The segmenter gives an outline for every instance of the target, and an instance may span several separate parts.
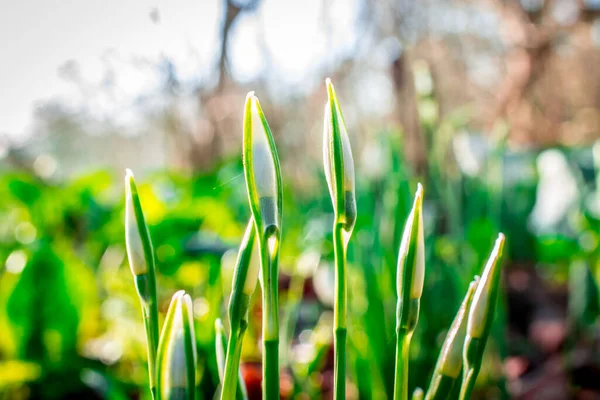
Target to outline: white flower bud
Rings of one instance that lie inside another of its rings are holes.
[[[462,368],[463,360],[463,345],[466,332],[467,318],[467,312],[479,280],[477,275],[474,280],[469,286],[467,293],[449,330],[442,348],[441,353],[440,373],[446,376],[456,379],[459,375]]]
[[[467,332],[472,338],[481,338],[487,325],[491,323],[488,317],[495,306],[496,295],[492,299],[490,303],[490,294],[497,293],[498,289],[500,269],[498,261],[501,256],[505,238],[501,232],[497,239],[493,250],[488,260],[480,282],[475,292],[469,314]]]
[[[196,366],[196,347],[194,333],[192,307],[192,302],[190,296],[183,291],[179,291],[172,297],[171,306],[175,308],[169,311],[168,319],[172,314],[170,325],[167,321],[164,328],[169,330],[163,333],[161,340],[167,340],[162,362],[161,375],[161,385],[162,397],[166,399],[178,396],[182,391],[189,389],[188,373],[188,361],[190,356],[193,361],[193,365]],[[188,348],[191,348],[191,354],[188,354]]]
[[[251,134],[253,171],[257,193],[259,198],[266,197],[277,197],[277,187],[275,167],[275,162],[271,151],[267,132],[260,114],[258,100],[256,96],[254,96],[254,92],[251,92],[247,95],[251,102]]]
[[[142,239],[140,233],[140,228],[137,220],[133,201],[134,202],[132,190],[132,186],[135,187],[134,179],[132,171],[127,169],[125,178],[126,198],[125,227],[126,233],[125,231],[126,246],[130,267],[133,275],[136,276],[147,273],[148,266],[145,254]]]
[[[255,218],[259,227],[266,229],[272,226],[280,228],[280,178],[278,174],[278,161],[270,130],[257,98],[253,92],[249,92],[246,101],[246,108],[244,120],[244,167],[251,205],[259,214]]]
[[[420,299],[423,291],[424,282],[425,266],[423,218],[422,208],[423,200],[423,187],[419,182],[412,209],[407,219],[400,247],[398,267],[404,264],[409,252],[411,241],[416,241],[416,255],[414,261],[415,265],[408,265],[404,267],[412,270],[412,277],[410,291],[410,299]],[[397,278],[397,289],[399,294],[404,290],[402,281],[403,277],[400,267]],[[416,237],[412,237],[411,233],[413,232],[414,224],[417,224]]]
[[[333,205],[336,207],[337,199],[336,185],[341,184],[344,195],[344,212],[348,225],[353,226],[356,218],[355,179],[354,162],[349,138],[347,130],[339,104],[337,100],[333,86],[329,78],[325,82],[328,88],[329,98],[325,107],[325,111],[323,141],[323,157],[325,173]],[[335,177],[334,133],[333,114],[334,112],[337,123],[342,152],[343,177]],[[334,106],[332,111],[332,100]]]

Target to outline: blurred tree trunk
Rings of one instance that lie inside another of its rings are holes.
[[[415,172],[423,175],[426,171],[426,144],[421,131],[417,106],[413,70],[412,72],[413,58],[409,51],[403,50],[392,62],[391,69],[395,92],[398,112],[397,113],[399,122],[403,129],[406,158]]]
[[[223,156],[224,150],[224,139],[229,135],[230,131],[237,121],[230,120],[227,103],[239,97],[239,89],[230,77],[228,58],[229,41],[232,29],[240,16],[246,12],[255,11],[261,0],[236,1],[232,0],[223,0],[223,14],[220,33],[221,42],[217,65],[218,75],[218,82],[215,88],[209,92],[199,93],[198,97],[204,118],[196,133],[197,139],[189,149],[190,164],[193,170],[209,169],[214,166],[215,162]]]

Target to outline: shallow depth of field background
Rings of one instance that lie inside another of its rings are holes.
[[[600,261],[600,123],[600,1],[594,0],[395,0],[231,0],[25,1],[0,4],[0,399],[148,399],[144,329],[124,246],[124,168],[135,171],[156,254],[160,310],[163,316],[172,293],[181,287],[192,294],[199,356],[198,399],[211,399],[218,383],[214,351],[214,319],[225,314],[236,247],[249,214],[241,163],[242,112],[246,91],[257,91],[279,148],[284,184],[283,238],[281,258],[282,391],[285,398],[329,399],[332,382],[331,307],[333,298],[332,208],[322,169],[322,134],[326,76],[333,79],[343,109],[356,161],[358,218],[349,253],[349,349],[348,392],[351,399],[386,399],[393,387],[396,258],[402,229],[418,180],[425,186],[426,277],[420,319],[411,349],[410,386],[426,386],[447,328],[473,275],[479,273],[498,231],[506,233],[502,294],[475,395],[479,399],[591,399],[600,397],[599,298]],[[260,396],[260,301],[257,293],[243,352],[243,373],[251,395]]]

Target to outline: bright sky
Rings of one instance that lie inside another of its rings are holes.
[[[185,79],[204,79],[214,66],[221,15],[221,0],[43,0],[19,0],[3,6],[0,16],[0,133],[17,137],[26,134],[31,126],[34,107],[41,102],[56,98],[76,107],[82,104],[92,111],[108,117],[143,93],[151,93],[160,82],[154,67],[166,56],[175,63],[178,74]],[[259,40],[264,39],[276,71],[275,77],[293,85],[335,52],[326,51],[325,33],[322,22],[322,0],[263,0],[258,12],[240,19],[231,44],[231,56],[234,75],[241,80],[251,79],[263,69]],[[337,51],[341,52],[354,41],[353,29],[356,4],[354,0],[335,0],[333,10],[340,23],[336,24],[331,39]],[[89,102],[89,97],[74,85],[61,78],[58,69],[70,60],[75,62],[80,76],[94,89],[106,83],[111,85],[111,96]],[[150,16],[153,10],[158,10],[159,22],[154,24]]]

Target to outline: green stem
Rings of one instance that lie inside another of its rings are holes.
[[[338,400],[342,399],[346,399],[346,384],[345,380],[346,364],[346,344],[347,328],[339,328],[335,330],[334,343],[334,351],[335,355],[334,364],[334,399]]]
[[[228,341],[224,375],[222,386],[221,398],[222,400],[233,399],[244,399],[245,395],[242,390],[239,380],[239,366],[242,347],[243,339],[247,324],[244,320],[241,325],[235,328],[232,325],[232,331]]]
[[[261,238],[260,245],[261,260],[263,283],[263,295],[262,299],[263,311],[263,400],[279,400],[280,396],[279,383],[279,327],[278,304],[278,243],[275,243],[275,248],[271,252],[268,242],[271,235],[265,235]],[[277,240],[276,232],[272,232],[273,238],[270,240]]]
[[[335,223],[333,228],[334,234],[333,239],[335,263],[336,268],[335,275],[334,331],[334,400],[345,400],[346,396],[346,347],[347,325],[346,321],[347,317],[347,288],[346,265],[346,247],[343,235],[344,232],[342,223]]]
[[[264,348],[264,355],[263,355],[266,368],[263,368],[263,398],[277,400],[280,398],[279,377],[279,360],[278,356],[279,350],[279,342],[278,338],[273,340],[268,340],[263,342]]]
[[[477,375],[478,375],[480,364],[475,365],[468,369],[466,367],[464,370],[464,375],[459,398],[461,400],[467,400],[471,398],[471,394],[475,385]]]
[[[394,388],[394,400],[408,400],[408,378],[409,356],[409,350],[412,333],[402,329],[398,329],[397,332],[396,359],[396,365]]]
[[[156,361],[159,337],[158,320],[158,310],[156,298],[156,290],[155,286],[151,284],[150,287],[150,301],[146,304],[142,304],[143,316],[147,339],[148,361],[148,368],[150,388],[153,398],[158,400],[156,384]]]

